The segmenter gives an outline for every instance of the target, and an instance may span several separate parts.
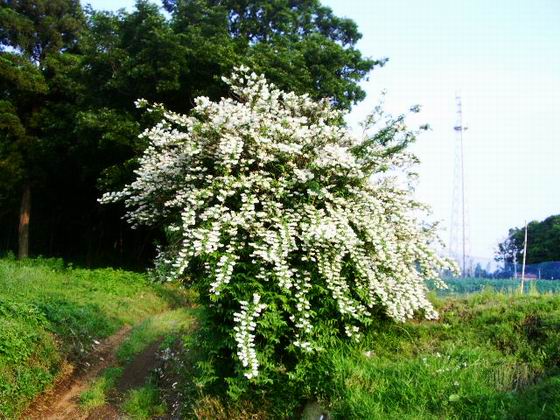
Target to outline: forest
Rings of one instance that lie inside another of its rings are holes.
[[[220,77],[230,73],[234,66],[245,64],[280,87],[317,99],[327,97],[336,109],[347,110],[366,96],[358,83],[368,77],[371,71],[387,60],[365,58],[354,46],[361,36],[353,21],[335,16],[331,10],[315,1],[277,2],[228,0],[217,5],[212,1],[164,1],[163,8],[144,0],[137,1],[133,11],[108,12],[84,7],[77,0],[2,1],[0,13],[0,250],[11,251],[20,256],[37,255],[60,257],[87,266],[115,265],[138,269],[147,267],[155,254],[153,243],[164,240],[160,228],[140,228],[134,231],[122,220],[123,210],[119,205],[101,207],[97,201],[104,192],[114,190],[132,180],[137,161],[146,145],[137,135],[156,120],[135,108],[135,101],[140,98],[164,104],[175,112],[187,112],[194,106],[193,99],[201,94],[215,100],[227,94],[227,87]]]

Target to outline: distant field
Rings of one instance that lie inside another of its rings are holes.
[[[473,293],[488,290],[506,293],[518,292],[520,287],[520,279],[505,279],[461,278],[444,279],[449,288],[445,290],[437,290],[437,295],[442,296],[457,295]],[[560,293],[560,280],[525,280],[524,293],[536,292],[541,293]]]

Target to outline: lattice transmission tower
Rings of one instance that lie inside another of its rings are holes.
[[[461,269],[462,276],[466,277],[470,271],[470,241],[467,202],[466,204],[465,176],[464,133],[467,129],[463,122],[462,102],[460,96],[456,94],[456,121],[454,126],[455,136],[455,152],[452,211],[450,229],[450,237],[449,248],[450,256],[458,262]]]

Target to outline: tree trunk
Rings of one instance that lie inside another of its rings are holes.
[[[19,241],[18,258],[20,259],[25,258],[29,256],[29,229],[31,206],[31,188],[29,182],[24,185],[23,191],[20,210],[20,216],[18,236]]]

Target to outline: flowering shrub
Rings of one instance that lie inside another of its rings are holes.
[[[343,114],[331,108],[328,101],[315,102],[305,95],[283,92],[245,68],[238,68],[227,81],[233,96],[216,103],[199,96],[189,117],[169,111],[162,106],[138,102],[152,112],[162,112],[162,121],[142,134],[149,142],[136,173],[136,180],[119,192],[105,194],[101,202],[124,201],[128,209],[127,218],[133,225],[164,223],[169,233],[169,245],[159,253],[158,263],[168,279],[180,278],[198,288],[210,314],[209,335],[221,334],[221,342],[213,353],[215,360],[234,357],[231,377],[263,383],[272,373],[285,372],[307,354],[321,349],[321,337],[341,334],[359,340],[361,330],[381,313],[400,322],[419,312],[428,319],[438,317],[426,295],[425,279],[437,278],[439,270],[452,268],[453,263],[438,256],[430,245],[437,239],[433,228],[419,222],[424,206],[411,199],[411,191],[394,172],[409,174],[414,158],[404,150],[417,133],[406,130],[403,117],[392,119],[379,109],[366,120],[364,138],[354,138],[341,123]]]

